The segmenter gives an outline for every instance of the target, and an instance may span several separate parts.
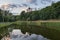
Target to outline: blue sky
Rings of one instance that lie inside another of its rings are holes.
[[[57,2],[55,1],[60,1],[60,0],[43,0],[44,3],[47,3],[45,4],[41,4],[41,2],[42,0],[0,0],[0,4],[4,4],[8,3],[15,4],[20,4],[25,3],[32,7],[44,7],[51,4],[52,1]],[[39,4],[37,6],[34,4]]]
[[[36,8],[43,8],[47,6],[51,5],[52,1],[56,2],[59,1],[60,1],[60,0],[0,0],[0,5],[5,4],[21,4],[19,5],[23,4],[27,4],[29,7]],[[14,9],[13,12],[15,12],[20,13],[17,11],[21,11],[22,10],[18,9],[15,11]],[[22,7],[22,9],[23,9],[23,8]]]

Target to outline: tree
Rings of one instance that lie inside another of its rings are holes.
[[[25,12],[26,11],[22,11],[20,15],[20,19],[23,20],[24,20],[25,14],[24,16]]]

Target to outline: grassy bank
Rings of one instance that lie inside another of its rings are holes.
[[[5,23],[0,24],[0,30],[0,34],[3,34],[8,33],[8,28],[10,28],[10,27],[14,29],[14,28],[21,29],[23,33],[27,32],[39,34],[43,35],[43,36],[53,40],[60,40],[60,22],[46,22],[34,21],[16,21],[18,22],[11,23],[7,23],[3,24]],[[4,26],[1,26],[2,25],[4,24]],[[3,31],[3,32],[2,33],[2,31]]]

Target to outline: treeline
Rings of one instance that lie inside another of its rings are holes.
[[[17,16],[11,15],[13,14],[8,11],[0,9],[0,22],[11,22],[15,21],[15,17]]]
[[[22,11],[20,15],[11,15],[13,14],[8,11],[2,10],[0,8],[0,22],[11,22],[20,20],[25,21],[30,21],[43,20],[48,20],[52,19],[53,21],[53,19],[58,20],[60,20],[60,1],[56,3],[52,3],[52,5],[47,7],[40,10],[29,12],[26,13],[25,11]]]
[[[22,12],[20,16],[21,16],[21,20],[34,20],[32,21],[39,20],[48,20],[52,19],[53,21],[53,19],[57,20],[55,19],[59,20],[60,18],[60,1],[56,3],[52,3],[52,5],[42,9],[37,11],[27,12],[26,14],[23,10]]]

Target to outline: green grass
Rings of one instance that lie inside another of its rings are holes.
[[[60,22],[45,22],[45,25],[46,27],[58,30],[60,30]],[[44,24],[44,23],[43,22],[43,24]]]
[[[4,22],[6,23],[0,23],[0,28],[3,27],[13,24],[9,22]]]

